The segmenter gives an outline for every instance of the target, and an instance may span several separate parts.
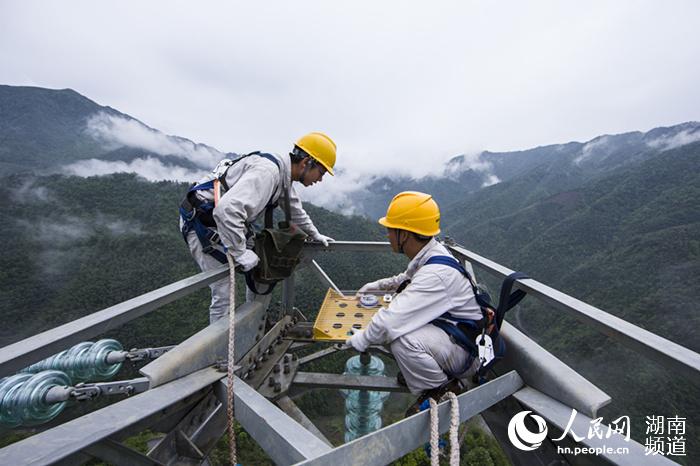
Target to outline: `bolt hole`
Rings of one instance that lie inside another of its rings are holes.
[[[354,317],[359,318],[365,317],[364,316],[364,314],[359,312],[354,314]]]
[[[337,305],[341,308],[343,308],[347,307],[347,303],[340,303]]]
[[[361,329],[362,325],[358,323],[354,324],[351,326],[356,329]]]
[[[342,324],[338,323],[334,323],[336,324],[333,324],[333,328],[338,329],[342,328]]]
[[[345,313],[341,312],[339,312],[335,315],[338,317],[342,317],[341,318],[345,316]]]

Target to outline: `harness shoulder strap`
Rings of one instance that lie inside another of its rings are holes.
[[[459,262],[458,260],[451,256],[443,255],[437,255],[429,258],[424,265],[441,265],[448,266],[460,272],[469,282],[476,297],[478,292],[476,284],[469,273],[466,270]]]
[[[501,287],[498,306],[496,309],[496,324],[499,330],[506,312],[515,306],[526,296],[526,292],[522,290],[517,290],[511,293],[514,282],[519,279],[529,278],[526,274],[519,272],[514,272],[506,277]],[[479,292],[473,279],[463,266],[453,256],[439,255],[430,257],[424,265],[435,264],[449,266],[459,271],[469,280],[478,303],[482,306],[490,306],[491,304],[482,301],[483,294]]]
[[[515,280],[529,278],[526,274],[519,272],[513,272],[507,276],[502,285],[501,288],[498,307],[496,311],[496,315],[497,327],[500,328],[506,312],[518,304],[527,294],[525,291],[519,289],[512,293],[511,290]]]

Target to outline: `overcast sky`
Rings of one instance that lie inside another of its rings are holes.
[[[338,142],[339,165],[350,170],[369,167],[419,174],[432,169],[451,156],[483,150],[506,151],[574,140],[584,141],[601,134],[640,130],[700,119],[700,1],[505,2],[309,1],[280,2],[58,1],[0,0],[0,83],[74,89],[101,104],[111,106],[163,131],[234,152],[260,149],[284,153],[298,136],[313,130],[325,131]]]

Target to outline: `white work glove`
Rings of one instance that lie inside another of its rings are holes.
[[[364,329],[360,330],[354,329],[352,327],[350,331],[353,335],[345,341],[345,346],[353,348],[359,352],[363,352],[367,350],[367,346],[365,344],[364,339],[361,338],[365,330]]]
[[[357,291],[356,296],[357,296],[368,293],[369,292],[375,292],[381,290],[380,286],[379,285],[379,281],[375,281],[373,282],[369,282],[364,285]]]
[[[249,271],[255,267],[259,262],[259,257],[252,250],[246,249],[239,257],[235,258],[236,264],[240,265],[243,271],[245,272]]]
[[[328,247],[329,243],[335,241],[333,238],[324,235],[318,232],[316,232],[312,235],[312,239],[319,242],[323,244],[324,247]]]

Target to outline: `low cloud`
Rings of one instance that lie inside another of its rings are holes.
[[[481,188],[494,185],[500,183],[501,181],[498,177],[492,174],[487,174],[486,179],[482,184]]]
[[[93,228],[86,220],[70,216],[64,216],[61,221],[53,222],[43,220],[37,223],[32,223],[25,220],[19,220],[18,223],[25,229],[31,229],[34,233],[33,237],[39,244],[50,245],[50,248],[61,247],[65,247],[78,241],[85,240],[93,234]]]
[[[482,187],[490,186],[499,183],[501,181],[493,172],[493,165],[482,157],[483,152],[464,154],[451,160],[446,163],[442,172],[442,176],[452,179],[457,179],[461,173],[470,170],[480,173],[485,177]]]
[[[607,155],[606,150],[609,140],[609,136],[602,136],[587,143],[582,147],[581,154],[574,159],[573,162],[576,165],[580,165],[581,163],[594,156],[598,156]]]
[[[77,162],[67,165],[63,167],[64,171],[69,174],[85,177],[90,176],[98,176],[116,173],[134,173],[150,181],[159,181],[163,180],[184,181],[188,182],[196,180],[204,175],[208,170],[197,171],[189,169],[176,165],[166,164],[157,158],[151,157],[133,159],[131,162],[115,161],[107,161],[96,159],[90,159]]]
[[[302,199],[315,205],[326,208],[345,215],[361,215],[364,213],[361,205],[356,204],[352,198],[353,194],[363,191],[372,180],[371,177],[360,175],[351,175],[346,172],[340,171],[336,171],[336,176],[333,177],[326,175],[321,183],[306,188],[298,184],[296,186],[297,191]]]
[[[32,222],[22,219],[16,220],[23,229],[34,231],[32,238],[41,245],[51,245],[49,249],[59,247],[67,247],[97,235],[102,235],[106,232],[114,236],[133,235],[139,235],[145,233],[140,223],[131,221],[127,222],[121,219],[99,213],[90,218],[80,218],[73,216],[63,216],[60,221],[43,220],[38,222]]]
[[[50,197],[49,190],[45,187],[36,185],[34,178],[26,181],[19,187],[10,191],[10,196],[13,202],[20,204],[41,203],[49,201]]]
[[[104,112],[99,112],[88,119],[86,132],[99,141],[103,142],[106,148],[113,149],[121,147],[130,147],[144,150],[159,155],[186,159],[203,168],[209,168],[215,166],[218,161],[224,158],[225,154],[211,147],[194,143],[186,139],[167,135],[157,130],[150,128],[137,120],[111,115]]]
[[[653,148],[664,150],[672,149],[698,141],[700,141],[700,129],[694,128],[690,129],[684,130],[672,136],[665,136],[647,142],[647,145]]]
[[[119,237],[126,235],[140,235],[145,234],[142,225],[138,222],[128,222],[115,217],[98,213],[93,217],[83,218],[67,215],[58,220],[52,221],[47,219],[36,222],[32,222],[22,219],[17,220],[18,225],[23,229],[34,232],[31,238],[39,252],[37,259],[37,264],[44,274],[51,276],[60,276],[80,262],[81,251],[89,252],[92,247],[89,240],[94,237],[108,235]]]

